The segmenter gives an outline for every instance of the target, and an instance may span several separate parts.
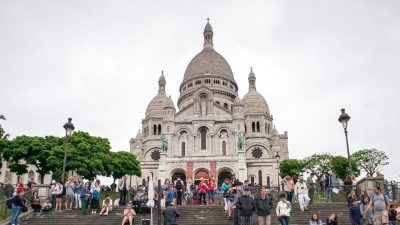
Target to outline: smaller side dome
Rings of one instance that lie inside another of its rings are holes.
[[[233,103],[233,106],[243,106],[243,104],[241,98],[240,99],[239,94],[235,99]]]
[[[169,107],[167,108],[171,108],[175,109],[175,106],[173,101],[171,97],[171,95],[169,95],[168,102],[166,108]]]
[[[267,103],[265,99],[256,89],[256,77],[252,69],[251,67],[251,69],[248,80],[249,80],[249,89],[248,93],[244,96],[243,100],[244,110],[244,115],[266,114],[269,115],[269,108]]]

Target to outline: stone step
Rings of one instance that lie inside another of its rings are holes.
[[[122,218],[122,213],[123,209],[115,209],[107,216],[91,215],[82,215],[81,210],[54,212],[53,214],[47,215],[30,216],[22,221],[21,225],[55,225],[78,224],[88,224],[92,225],[96,224],[103,225],[120,225]],[[198,206],[189,205],[187,206],[178,206],[178,210],[182,216],[178,220],[179,225],[232,225],[232,220],[228,220],[227,216],[224,214],[222,206],[218,205]],[[293,206],[291,217],[291,225],[303,225],[307,223],[312,213],[317,212],[323,220],[332,212],[337,213],[340,220],[340,225],[351,225],[348,216],[348,210],[344,203],[340,204],[330,204],[326,205],[322,204],[317,204],[310,206],[310,210],[306,212],[300,212],[298,206]],[[150,215],[138,214],[135,224],[140,224],[141,219],[150,218]],[[272,219],[272,225],[278,225],[279,223],[276,218],[275,211],[271,209]],[[154,225],[157,225],[157,211],[155,211],[153,216],[154,220]],[[253,223],[254,225],[258,224],[257,216],[253,216]]]

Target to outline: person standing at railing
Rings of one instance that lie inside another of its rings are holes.
[[[330,201],[331,196],[333,187],[332,182],[332,176],[329,172],[325,173],[324,187],[325,189],[325,197],[324,202],[327,203]]]
[[[314,196],[315,192],[316,184],[313,179],[315,175],[314,173],[311,173],[309,177],[307,179],[308,194],[310,199],[310,203],[314,202],[313,201]]]
[[[289,175],[288,175],[283,179],[284,187],[284,191],[286,192],[287,202],[288,200],[291,204],[292,201],[294,189],[294,183],[292,177]]]
[[[308,206],[310,199],[308,196],[308,190],[307,185],[303,178],[303,175],[300,175],[298,179],[299,179],[295,186],[294,191],[295,197],[296,195],[300,206],[300,209],[301,211],[308,210]]]
[[[127,180],[127,176],[123,176],[123,177],[119,183],[118,188],[118,189],[120,193],[120,198],[119,205],[121,206],[125,206],[126,204],[126,200],[128,191]]]
[[[25,202],[24,198],[25,192],[24,190],[18,190],[16,196],[14,196],[12,204],[12,212],[11,221],[11,225],[20,225],[19,216],[25,206]]]

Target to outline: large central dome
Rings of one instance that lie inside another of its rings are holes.
[[[206,48],[198,54],[193,58],[186,69],[184,76],[184,81],[198,76],[209,75],[218,75],[230,80],[234,82],[234,77],[231,68],[228,63],[224,58],[224,57],[217,52],[213,49],[208,49]]]

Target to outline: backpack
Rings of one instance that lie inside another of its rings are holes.
[[[6,204],[9,209],[13,208],[12,207],[13,201],[14,203],[14,198],[10,198],[6,200]]]
[[[176,185],[176,189],[178,190],[182,190],[183,186],[182,185],[182,181],[181,180],[177,180]]]

